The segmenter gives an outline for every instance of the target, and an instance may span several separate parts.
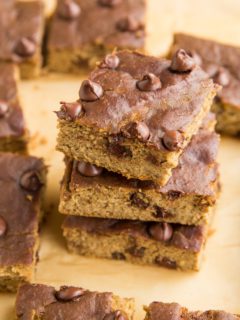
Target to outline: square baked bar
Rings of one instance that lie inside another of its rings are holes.
[[[0,37],[1,41],[0,50],[0,61],[7,62],[15,62],[19,64],[20,68],[20,73],[22,78],[32,78],[39,75],[42,62],[41,52],[42,50],[42,44],[44,29],[44,15],[43,0],[32,0],[28,1],[18,0],[5,0],[0,2]]]
[[[19,102],[17,82],[18,82],[18,73],[16,67],[12,64],[0,63],[0,152],[4,151],[19,152],[26,152],[27,136],[27,131],[25,127],[25,123],[22,110]]]
[[[193,59],[186,54],[176,54],[172,61],[165,60],[128,51],[124,51],[106,57],[100,66],[91,73],[88,80],[83,81],[79,93],[80,100],[74,103],[61,103],[61,109],[57,113],[59,120],[59,129],[57,149],[70,158],[91,163],[119,173],[128,178],[136,178],[142,180],[151,180],[160,185],[165,185],[171,175],[171,170],[177,166],[179,157],[201,125],[204,118],[208,113],[217,88],[207,76],[199,67],[194,65]]]
[[[168,182],[164,187],[160,187],[150,181],[142,181],[134,179],[128,179],[116,173],[110,172],[105,169],[87,163],[68,160],[66,170],[62,185],[61,191],[59,211],[64,214],[106,218],[142,220],[145,221],[161,221],[178,223],[192,225],[198,225],[206,223],[211,219],[211,209],[215,203],[219,192],[218,166],[216,162],[217,154],[219,143],[219,138],[217,134],[213,132],[213,128],[207,128],[215,125],[213,113],[205,121],[204,127],[195,135],[180,157],[178,166],[172,171],[172,175]]]
[[[179,33],[181,34],[175,34],[170,56],[177,50],[181,48],[186,50],[190,54],[191,54],[197,63],[203,68],[214,81],[222,86],[222,90],[218,92],[218,94],[214,102],[212,109],[217,114],[217,131],[232,135],[240,135],[240,47],[236,47],[219,43],[217,42]]]
[[[15,307],[16,311],[16,319],[20,320],[24,319],[29,320],[37,319],[46,320],[99,320],[133,320],[135,306],[134,305],[134,299],[128,298],[121,298],[109,292],[101,293],[87,290],[80,287],[66,286],[61,286],[58,290],[53,287],[41,284],[24,284],[19,289],[17,294]]]
[[[149,306],[144,308],[146,312],[145,320],[202,320],[211,320],[215,319],[228,320],[239,320],[240,316],[236,315],[223,311],[214,310],[202,311],[188,311],[188,309],[179,305],[178,303],[172,303],[152,302]]]
[[[48,66],[50,71],[65,72],[82,72],[84,69],[95,66],[96,62],[102,59],[106,54],[111,52],[114,48],[143,50],[145,42],[145,34],[144,30],[145,22],[145,0],[58,0],[56,11],[51,21],[48,39]]]
[[[31,281],[33,276],[36,262],[39,243],[39,238],[38,234],[39,224],[42,214],[41,209],[42,191],[45,181],[46,170],[42,160],[29,156],[25,156],[8,153],[0,154],[0,205],[1,209],[0,216],[0,291],[15,291],[20,283]]]
[[[69,251],[75,253],[86,256],[121,260],[125,260],[133,263],[142,264],[146,264],[187,271],[193,270],[198,271],[201,264],[204,248],[208,233],[208,225],[200,226],[186,226],[175,224],[126,220],[91,218],[72,216],[68,216],[63,223],[63,234],[66,240]]]

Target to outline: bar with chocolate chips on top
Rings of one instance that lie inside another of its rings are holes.
[[[12,64],[0,63],[0,152],[18,152],[22,153],[26,152],[27,146],[27,140],[28,134],[26,129],[25,124],[23,113],[20,104],[18,94],[18,71],[16,67]]]
[[[119,173],[128,178],[135,178],[141,180],[151,180],[162,186],[169,180],[173,168],[177,166],[180,155],[201,126],[202,121],[208,113],[214,97],[218,88],[202,69],[194,64],[194,60],[184,52],[178,52],[171,61],[128,51],[122,51],[106,57],[99,67],[90,74],[89,79],[82,82],[79,94],[79,101],[72,103],[61,102],[61,109],[57,112],[59,129],[57,149],[62,152],[68,157],[76,160],[88,162],[115,172]],[[114,66],[109,62],[114,60]]]
[[[164,222],[150,222],[127,220],[123,220],[96,218],[92,218],[72,216],[68,216],[63,223],[63,234],[67,242],[67,246],[70,252],[85,256],[121,260],[125,260],[129,262],[145,265],[152,265],[186,271],[199,271],[201,264],[206,240],[207,240],[209,225],[199,226],[187,226],[176,224],[171,224]]]
[[[73,320],[79,319],[84,320],[88,320],[92,319],[97,320],[133,320],[134,312],[135,310],[134,299],[128,298],[121,298],[109,292],[105,292],[101,293],[87,290],[80,287],[66,286],[61,286],[58,290],[53,287],[41,284],[24,284],[19,289],[17,294],[15,307],[16,313],[16,319],[20,320],[24,319],[29,320],[37,319],[46,320],[64,320],[62,319]]]
[[[219,192],[219,178],[218,165],[216,161],[219,144],[219,136],[214,132],[215,120],[215,114],[209,114],[198,133],[193,138],[180,157],[178,166],[172,171],[172,175],[168,182],[163,188],[150,181],[142,181],[135,179],[127,179],[120,175],[88,163],[69,160],[66,163],[66,170],[61,189],[60,202],[59,210],[62,214],[82,216],[121,219],[129,219],[147,221],[161,221],[193,225],[199,225],[207,223],[211,218],[212,209],[216,202]]]
[[[218,92],[217,96],[212,107],[212,111],[216,113],[217,117],[217,130],[220,132],[231,135],[240,135],[240,47],[231,46],[214,41],[180,33],[175,34],[173,43],[169,54],[170,58],[175,52],[181,48],[186,50],[195,60],[208,74],[214,81],[222,86],[222,90]]]
[[[145,0],[58,0],[57,8],[51,22],[49,31],[47,48],[48,50],[48,67],[50,71],[79,73],[89,68],[95,66],[96,62],[102,59],[106,54],[111,52],[115,48],[136,50],[143,51],[145,44]],[[109,56],[109,62],[112,66],[117,62]]]
[[[34,157],[20,155],[9,153],[2,153],[0,156],[0,220],[0,291],[15,291],[20,283],[27,282],[32,280],[37,258],[39,243],[39,237],[38,232],[39,228],[39,224],[43,215],[41,205],[45,181],[46,169],[42,160]]]
[[[25,79],[36,77],[40,74],[42,63],[42,59],[41,55],[44,29],[44,9],[42,0],[32,0],[28,1],[16,0],[9,0],[5,1],[0,1],[0,37],[1,41],[0,52],[0,61],[5,62],[14,62],[19,64],[21,77]]]
[[[145,320],[202,320],[210,320],[214,319],[223,320],[239,320],[240,316],[224,311],[219,310],[197,311],[189,311],[187,308],[183,307],[177,303],[152,302],[149,306],[145,307],[144,308],[146,312]]]

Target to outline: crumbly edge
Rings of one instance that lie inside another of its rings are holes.
[[[118,158],[117,156],[110,154],[107,148],[108,140],[108,134],[102,130],[97,131],[93,128],[81,125],[76,122],[70,122],[63,120],[59,120],[58,126],[59,130],[57,141],[57,149],[70,158],[82,161],[82,160],[104,167],[110,171],[117,172],[128,178],[136,178],[142,180],[150,180],[154,181],[160,185],[166,184],[171,175],[171,170],[177,166],[179,157],[187,145],[194,134],[196,134],[201,125],[202,121],[209,111],[215,91],[213,89],[206,98],[201,110],[192,122],[186,129],[185,136],[185,144],[183,150],[172,152],[164,152],[152,147],[147,147],[140,141],[133,139],[125,139],[121,145],[131,152],[132,156],[124,158]],[[149,158],[156,159],[157,164],[153,163]]]
[[[212,107],[212,112],[216,113],[217,119],[217,123],[216,130],[221,133],[228,134],[226,135],[240,136],[240,108],[229,104],[225,104],[220,102],[215,102]]]
[[[5,267],[2,266],[0,269],[0,292],[16,292],[19,286],[20,285],[27,282],[31,282],[33,280],[34,272],[37,261],[37,255],[39,248],[39,236],[36,232],[35,235],[35,245],[33,248],[33,260],[31,264],[29,265],[21,265],[21,264]]]
[[[133,320],[134,319],[135,309],[135,300],[132,298],[122,298],[118,296],[114,295],[112,297],[112,309],[113,311],[117,310],[121,310],[122,311],[127,315],[129,320]]]
[[[25,135],[21,137],[12,137],[0,138],[0,152],[10,152],[23,154],[27,154],[28,147],[27,149],[27,147],[28,137],[25,133]]]
[[[132,236],[124,234],[106,234],[106,235],[90,233],[80,229],[64,227],[63,224],[63,234],[67,242],[67,246],[70,252],[85,256],[101,258],[125,260],[129,262],[144,265],[153,265],[157,266],[156,259],[159,257],[168,259],[174,263],[176,268],[185,271],[198,271],[200,268],[205,242],[205,240],[199,252],[192,252],[194,251],[180,249],[154,240],[141,237],[133,238]],[[143,256],[137,256],[130,253],[133,249],[136,252],[141,252],[145,247]],[[207,233],[204,238],[207,239]]]

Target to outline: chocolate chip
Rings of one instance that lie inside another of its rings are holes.
[[[217,82],[215,83],[222,85],[220,86],[224,86],[223,87],[228,85],[230,81],[229,73],[223,68],[219,68],[219,69],[216,73],[213,78],[214,82]]]
[[[133,205],[139,208],[144,209],[148,208],[149,204],[149,200],[146,196],[146,195],[141,192],[137,192],[133,193],[130,197],[131,205]]]
[[[123,1],[121,0],[98,0],[98,3],[102,6],[109,7],[113,7],[118,5]]]
[[[7,224],[5,220],[1,215],[0,217],[0,237],[4,236],[6,234],[7,228]]]
[[[87,177],[93,177],[101,175],[103,168],[97,166],[89,163],[83,162],[79,162],[77,166],[77,168],[80,174]]]
[[[131,157],[132,155],[132,153],[130,149],[126,147],[121,145],[123,137],[116,135],[110,137],[108,142],[107,144],[107,148],[108,152],[120,158],[124,158]]]
[[[168,213],[165,209],[160,207],[156,205],[154,206],[155,212],[153,214],[154,217],[157,218],[162,218],[160,219],[172,216],[172,214]]]
[[[132,256],[142,258],[144,255],[146,249],[145,247],[141,247],[139,248],[135,246],[133,246],[127,249],[128,254],[129,252]]]
[[[155,263],[159,265],[160,266],[161,266],[171,269],[175,269],[177,268],[177,264],[176,261],[173,260],[166,257],[157,256],[155,260]]]
[[[126,258],[124,254],[120,252],[113,252],[112,254],[112,258],[116,260],[126,260]]]
[[[42,184],[39,177],[39,173],[37,171],[31,170],[32,171],[28,171],[23,174],[20,179],[20,186],[24,189],[28,191],[35,192],[39,190],[41,188]]]
[[[189,55],[188,55],[186,51],[182,49],[179,49],[174,55],[171,63],[170,70],[176,72],[188,72],[192,71],[196,64],[193,58]]]
[[[107,54],[103,62],[101,63],[100,67],[103,68],[116,69],[119,65],[120,61],[119,57],[115,54]]]
[[[150,226],[148,231],[149,231],[150,236],[154,239],[158,241],[162,241],[166,242],[170,240],[172,237],[173,233],[173,229],[171,225],[167,223],[163,222],[164,223],[155,223]]]
[[[56,113],[58,118],[61,119],[69,121],[73,121],[80,117],[83,113],[83,109],[81,103],[77,101],[77,102],[72,103],[62,102],[59,103],[61,104],[60,111],[54,112]]]
[[[33,55],[36,51],[36,44],[31,39],[24,37],[23,36],[17,43],[14,49],[14,53],[22,57],[29,57]]]
[[[80,16],[81,10],[80,6],[75,1],[71,0],[62,0],[58,8],[58,14],[61,18],[69,20],[71,20],[75,19]]]
[[[167,195],[169,200],[175,200],[181,197],[182,196],[182,192],[178,191],[171,190],[169,191],[168,191]]]
[[[162,85],[160,80],[158,77],[151,73],[150,73],[143,76],[142,80],[137,81],[137,88],[142,91],[155,91],[161,88]]]
[[[104,320],[128,320],[128,317],[121,311],[119,310],[115,310],[117,311],[114,311],[106,315],[103,319]]]
[[[116,26],[119,31],[124,32],[133,32],[138,30],[142,28],[142,23],[141,23],[133,17],[129,16],[124,18],[123,18],[117,22]]]
[[[74,301],[76,300],[85,293],[85,290],[81,288],[71,287],[67,287],[63,286],[63,288],[62,286],[58,292],[56,292],[56,298],[60,301],[68,302],[69,301]]]
[[[177,151],[181,149],[183,145],[184,138],[182,134],[178,131],[173,130],[171,131],[166,131],[162,139],[162,142],[165,148],[170,151]]]
[[[137,138],[142,141],[145,141],[149,139],[150,133],[148,126],[143,122],[132,122],[130,123],[121,129],[122,135],[128,138]]]
[[[86,101],[89,102],[98,100],[103,94],[103,88],[98,83],[88,80],[84,80],[81,85],[79,92],[79,96],[82,101]]]
[[[4,101],[0,100],[0,118],[4,117],[8,110],[8,104]]]

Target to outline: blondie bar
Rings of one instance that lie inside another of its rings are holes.
[[[124,51],[112,55],[112,59],[107,58],[96,70],[92,72],[88,80],[83,81],[79,93],[80,100],[74,103],[61,103],[61,110],[57,112],[59,129],[57,149],[70,158],[91,163],[119,173],[128,178],[136,178],[142,180],[151,180],[160,185],[165,185],[171,175],[172,169],[177,166],[179,157],[201,125],[204,118],[208,113],[217,89],[213,82],[199,67],[195,66],[193,59],[186,54],[176,54],[171,61],[165,60],[128,51]]]
[[[145,0],[58,0],[58,4],[54,15],[51,22],[48,38],[48,66],[50,71],[65,72],[81,72],[86,69],[95,65],[97,61],[102,59],[106,54],[111,52],[114,48],[143,50],[145,42],[145,34],[144,30],[145,22]]]
[[[134,300],[127,298],[121,298],[109,292],[102,293],[86,290],[80,287],[66,286],[59,287],[59,290],[54,288],[54,287],[41,284],[25,284],[20,287],[17,294],[15,309],[16,309],[16,319],[23,320],[21,319],[32,320],[36,319],[47,320],[74,320],[79,319],[84,320],[88,320],[92,319],[97,320],[132,320],[134,312]]]
[[[208,74],[214,81],[222,86],[222,90],[218,92],[218,94],[214,102],[212,109],[217,114],[217,131],[232,135],[240,135],[240,55],[240,47],[236,47],[219,43],[218,42],[200,38],[180,33],[181,34],[175,34],[170,56],[177,50],[181,48],[185,49]]]
[[[31,281],[36,263],[39,243],[39,238],[38,234],[39,224],[42,216],[41,205],[42,190],[45,182],[45,178],[46,170],[42,160],[34,157],[19,155],[8,153],[2,153],[0,156],[0,203],[1,210],[0,215],[0,291],[15,291],[19,284],[27,281]]]

